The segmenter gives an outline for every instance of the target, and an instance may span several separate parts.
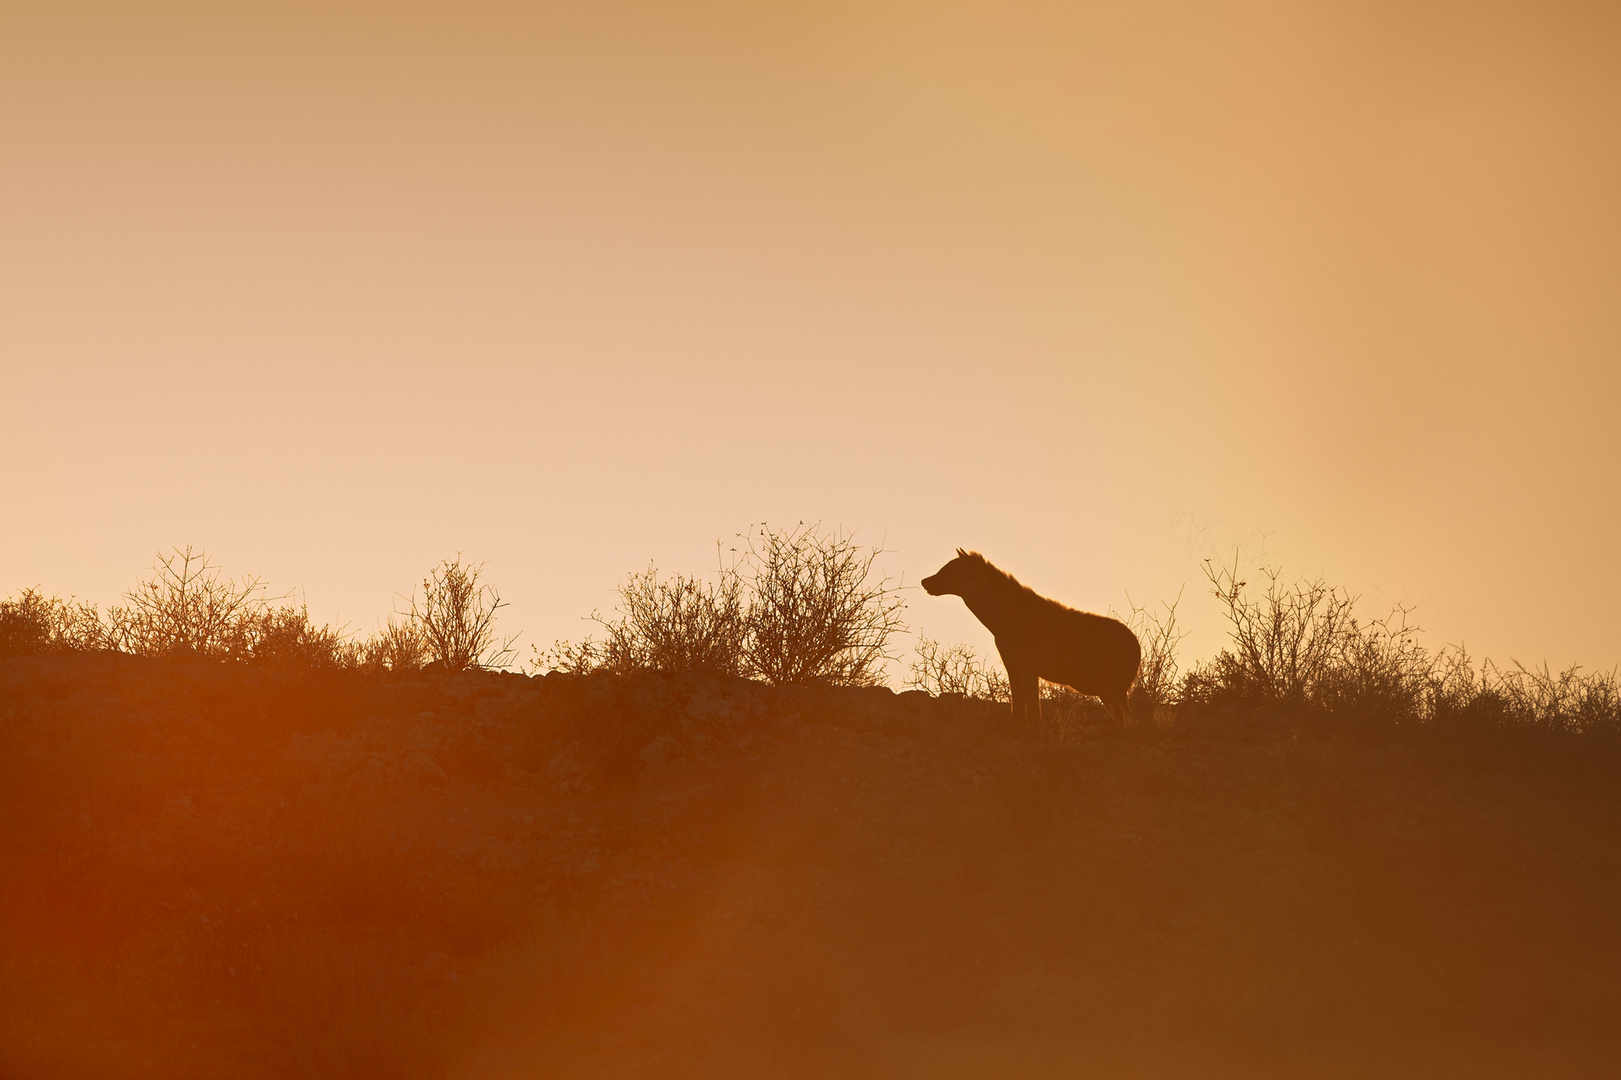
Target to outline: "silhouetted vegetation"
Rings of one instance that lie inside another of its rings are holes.
[[[24,588],[16,598],[0,601],[0,655],[8,655],[95,650],[103,646],[104,627],[94,606],[44,596],[35,588]]]
[[[537,669],[571,672],[708,671],[759,679],[777,685],[881,686],[884,662],[893,658],[892,642],[905,628],[899,589],[872,571],[880,549],[860,547],[844,532],[825,533],[803,523],[791,528],[756,527],[742,537],[745,545],[733,565],[720,568],[718,585],[679,575],[661,581],[653,568],[632,576],[621,588],[616,618],[591,617],[606,630],[605,640],[561,641],[537,657]]]
[[[430,643],[418,620],[407,616],[391,615],[381,630],[363,644],[361,656],[363,666],[400,673],[417,672],[429,661]]]
[[[1186,633],[1177,629],[1177,609],[1181,600],[1180,591],[1176,600],[1162,604],[1163,613],[1131,603],[1131,614],[1125,621],[1137,636],[1142,649],[1142,658],[1137,680],[1131,692],[1132,707],[1142,719],[1153,727],[1159,723],[1161,710],[1175,703],[1180,693],[1181,671],[1176,650]]]
[[[1363,725],[1425,725],[1478,731],[1513,728],[1586,735],[1621,734],[1621,690],[1616,671],[1585,674],[1575,665],[1555,675],[1545,666],[1531,670],[1517,662],[1507,671],[1488,660],[1477,666],[1460,646],[1431,652],[1417,642],[1418,629],[1408,623],[1409,609],[1398,607],[1385,617],[1364,620],[1357,615],[1357,597],[1317,579],[1283,585],[1277,568],[1262,568],[1265,589],[1256,596],[1241,579],[1236,559],[1230,568],[1206,564],[1205,572],[1228,624],[1231,646],[1186,674],[1173,700],[1182,708],[1285,709],[1298,714]]]
[[[32,587],[0,603],[0,655],[103,650],[152,659],[181,659],[266,665],[286,669],[412,672],[435,660],[447,671],[500,667],[511,659],[510,638],[496,644],[493,618],[502,604],[495,590],[480,581],[482,567],[463,566],[459,558],[447,559],[423,581],[421,603],[412,595],[410,612],[390,618],[384,628],[370,638],[357,639],[338,627],[313,622],[306,604],[268,597],[262,579],[250,576],[232,580],[204,554],[189,546],[158,557],[150,573],[103,614],[95,606],[46,597]]]
[[[622,674],[638,671],[673,673],[705,671],[734,676],[743,674],[748,623],[740,576],[733,570],[723,570],[718,585],[680,574],[662,580],[651,566],[646,572],[632,575],[619,589],[618,618],[606,619],[599,614],[591,616],[605,631],[604,641],[588,639],[578,643],[559,642],[540,659],[542,669],[578,672],[599,670]]]
[[[503,668],[512,658],[512,637],[497,642],[493,623],[497,611],[504,606],[495,588],[481,581],[483,565],[463,566],[458,556],[442,563],[422,582],[423,600],[419,606],[414,591],[410,601],[410,620],[426,644],[426,654],[448,672]]]
[[[354,641],[330,625],[317,625],[311,620],[306,604],[268,606],[244,621],[247,657],[250,661],[292,669],[342,669],[365,666],[365,643]]]
[[[971,647],[961,644],[945,644],[920,634],[916,648],[917,658],[911,665],[905,684],[909,688],[922,690],[936,696],[952,694],[995,702],[1006,702],[1010,696],[1005,672],[995,663],[980,658]]]
[[[1133,710],[1159,728],[1196,714],[1270,710],[1342,725],[1424,727],[1460,733],[1519,730],[1611,737],[1621,735],[1621,668],[1598,672],[1475,661],[1460,647],[1426,649],[1406,607],[1367,619],[1354,596],[1319,579],[1286,583],[1277,567],[1261,567],[1254,586],[1235,561],[1230,566],[1204,565],[1205,574],[1227,624],[1229,645],[1186,671],[1179,661],[1178,599],[1155,610],[1132,604],[1125,620],[1139,638],[1143,659],[1132,697]],[[879,549],[859,547],[849,535],[803,525],[751,529],[732,565],[721,565],[714,584],[681,574],[662,578],[653,567],[626,579],[612,618],[593,615],[603,635],[536,651],[535,669],[569,672],[706,672],[779,684],[879,685],[903,624],[899,589],[873,572]],[[497,639],[494,619],[504,604],[477,566],[446,558],[377,633],[363,639],[311,620],[307,606],[269,595],[258,577],[230,578],[204,554],[187,546],[159,556],[149,573],[108,610],[26,589],[0,603],[0,655],[107,650],[143,657],[210,660],[300,669],[410,673],[432,663],[446,671],[502,668],[512,660],[512,638]],[[992,658],[924,636],[903,682],[909,688],[996,702],[1007,700],[1006,675]],[[1094,700],[1049,683],[1041,692],[1054,717],[1046,736],[1063,738],[1100,718]]]
[[[802,523],[795,528],[775,529],[762,525],[747,533],[745,563],[751,586],[745,653],[747,670],[776,685],[820,682],[850,686],[881,685],[893,637],[906,629],[899,615],[905,604],[887,578],[874,580],[872,567],[881,549],[859,547],[845,532],[826,533]]]
[[[269,605],[262,582],[254,576],[233,581],[204,555],[188,546],[158,558],[150,575],[125,594],[125,604],[110,607],[106,615],[107,639],[112,648],[132,655],[158,658],[191,657],[209,660],[238,660],[251,658]]]

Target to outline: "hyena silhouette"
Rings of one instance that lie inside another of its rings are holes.
[[[957,557],[920,583],[930,595],[959,595],[976,617],[992,632],[1009,679],[1015,723],[1028,731],[1036,731],[1040,718],[1039,679],[1065,684],[1084,694],[1098,696],[1115,721],[1129,725],[1133,720],[1127,696],[1139,672],[1142,651],[1134,633],[1117,619],[1080,611],[1039,595],[978,554],[958,548]]]

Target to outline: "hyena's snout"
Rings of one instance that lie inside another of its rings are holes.
[[[941,595],[940,580],[940,575],[936,574],[922,579],[920,583],[927,593],[932,596],[936,596]]]

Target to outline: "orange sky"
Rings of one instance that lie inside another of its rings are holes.
[[[0,9],[0,508],[0,592],[32,584],[106,604],[164,547],[194,542],[227,566],[304,590],[313,613],[367,631],[434,562],[457,549],[487,562],[525,644],[576,635],[631,569],[708,570],[716,541],[756,521],[820,520],[888,544],[887,568],[913,585],[961,545],[977,547],[1040,590],[1092,610],[1172,597],[1185,582],[1190,657],[1220,644],[1197,563],[1241,544],[1363,592],[1373,607],[1412,602],[1429,640],[1496,656],[1607,667],[1621,658],[1615,543],[1621,423],[1621,9],[1605,4],[822,4],[797,5],[7,5]],[[913,594],[908,619],[931,636],[990,644],[960,604]]]

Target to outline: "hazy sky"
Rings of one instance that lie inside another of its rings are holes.
[[[882,563],[910,586],[963,545],[977,548],[1039,590],[1093,610],[1172,598],[1185,582],[1190,658],[1220,644],[1199,560],[1265,546],[1291,575],[1321,574],[1363,593],[1371,610],[1409,602],[1432,644],[1465,641],[1475,653],[1605,667],[1621,659],[1616,543],[1621,429],[1621,7],[1598,3],[821,3],[803,5],[6,4],[0,14],[0,582],[109,603],[136,580],[159,548],[196,543],[226,567],[304,590],[313,614],[368,631],[445,554],[485,560],[524,644],[580,634],[630,570],[710,570],[716,542],[757,521],[820,520],[890,549]],[[912,592],[908,620],[934,637],[990,644],[960,603]]]

